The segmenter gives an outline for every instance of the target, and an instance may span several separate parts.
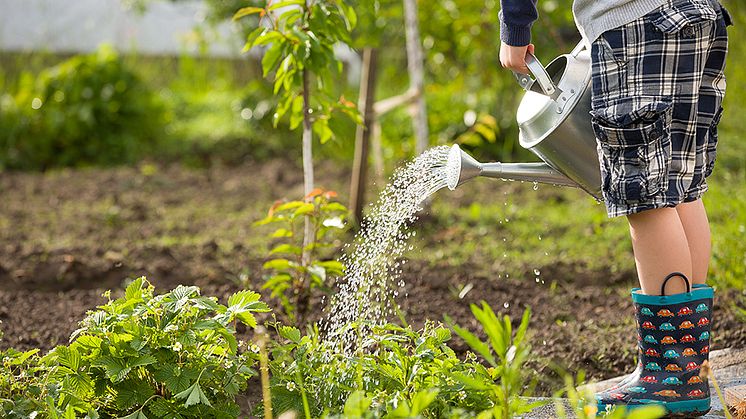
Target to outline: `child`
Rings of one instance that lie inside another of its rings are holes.
[[[721,103],[725,92],[724,66],[727,53],[727,27],[732,22],[726,10],[715,0],[575,0],[573,8],[576,23],[591,53],[592,69],[592,124],[597,141],[604,199],[609,217],[626,216],[629,224],[637,271],[641,287],[632,291],[638,324],[639,362],[636,371],[615,387],[597,395],[600,412],[617,405],[633,407],[652,403],[664,405],[670,415],[703,415],[710,409],[709,386],[699,378],[699,368],[708,355],[713,289],[705,285],[711,249],[709,224],[701,198],[707,188],[706,179],[713,170],[717,141],[717,127],[722,111]],[[503,67],[528,74],[524,56],[535,48],[530,42],[532,23],[537,19],[536,0],[502,0],[500,57]]]

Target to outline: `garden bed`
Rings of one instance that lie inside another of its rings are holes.
[[[0,318],[5,335],[0,347],[49,349],[66,341],[86,311],[103,302],[102,291],[120,289],[125,279],[145,275],[162,291],[180,284],[197,284],[205,295],[224,297],[246,285],[258,291],[262,282],[261,266],[267,251],[265,231],[253,226],[277,197],[297,198],[301,193],[299,171],[288,169],[293,163],[275,161],[259,165],[201,170],[145,165],[136,168],[69,170],[40,174],[5,173],[0,179],[0,193],[4,198],[0,210]],[[634,363],[635,349],[632,309],[627,292],[635,277],[632,272],[559,255],[552,265],[537,265],[528,254],[525,260],[502,261],[497,269],[490,256],[476,254],[463,261],[434,256],[468,243],[439,219],[437,201],[429,215],[418,222],[418,248],[403,272],[407,296],[400,301],[407,321],[417,328],[427,319],[440,320],[447,314],[462,326],[478,330],[468,305],[483,300],[517,320],[526,306],[532,307],[531,340],[537,358],[531,362],[542,379],[541,392],[557,389],[552,363],[571,371],[584,369],[592,380],[623,374]],[[714,326],[714,348],[746,345],[746,329],[734,306],[743,299],[741,290],[720,290]],[[474,194],[447,195],[448,205],[471,205],[471,196],[510,189],[513,201],[525,201],[529,207],[555,193],[550,188],[535,193],[527,186],[488,182],[472,186]],[[319,185],[345,191],[346,171],[327,166],[321,170]],[[463,354],[467,347],[456,338],[452,346]],[[322,303],[316,300],[314,316],[321,316]],[[531,268],[542,270],[538,284]],[[503,195],[492,193],[496,202]],[[453,225],[469,222],[455,219]]]

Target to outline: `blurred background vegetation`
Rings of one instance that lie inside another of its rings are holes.
[[[176,161],[202,167],[216,162],[232,164],[281,156],[295,158],[300,154],[296,139],[283,123],[276,131],[270,123],[275,103],[269,83],[262,79],[258,59],[248,55],[236,60],[184,55],[177,57],[160,57],[118,52],[104,46],[98,53],[71,57],[40,52],[0,54],[0,169],[47,169],[51,167],[126,164],[145,158],[163,162]],[[509,72],[499,68],[498,0],[436,0],[419,3],[421,35],[426,55],[426,96],[432,145],[458,142],[481,158],[507,160],[533,158],[517,146],[517,128],[513,119],[521,93]],[[378,99],[403,93],[408,87],[401,2],[397,0],[354,0],[360,18],[353,47],[380,46]],[[572,20],[569,0],[540,0],[540,17],[533,30],[538,57],[545,61],[572,49],[579,39]],[[413,153],[412,129],[407,109],[403,107],[381,117],[383,151],[388,171]],[[319,148],[322,158],[331,158],[343,165],[352,162],[354,124],[342,121],[333,127],[338,137],[332,144]],[[729,93],[746,83],[744,43],[732,41],[728,67]],[[732,92],[726,100],[722,131],[734,134],[744,132],[744,119],[734,117],[745,110],[744,98]],[[719,165],[741,171],[746,163],[746,145],[741,141],[722,141]],[[240,7],[252,3],[239,0],[209,0],[208,22],[224,22]],[[746,24],[746,8],[740,1],[724,1],[737,23],[731,37],[740,40],[739,28]],[[338,90],[347,98],[355,102],[359,86],[341,79]],[[146,8],[148,2],[140,1],[138,6]],[[246,29],[256,22],[245,22]]]
[[[54,167],[133,164],[143,160],[158,163],[179,163],[192,167],[247,164],[278,158],[300,160],[300,143],[297,133],[291,133],[285,120],[275,129],[271,121],[276,103],[270,83],[262,78],[259,58],[248,54],[237,60],[186,54],[176,57],[142,55],[135,52],[115,51],[105,46],[93,54],[71,56],[46,53],[0,53],[0,170],[48,170]],[[431,145],[459,143],[482,160],[536,160],[517,145],[515,111],[522,94],[511,73],[499,67],[498,0],[433,0],[419,2],[421,36],[426,55],[426,92]],[[496,260],[507,255],[489,231],[505,218],[514,220],[502,226],[503,237],[511,237],[510,259],[523,264],[530,277],[530,267],[549,265],[559,257],[571,263],[602,264],[613,271],[632,269],[625,223],[612,223],[592,200],[578,201],[579,191],[562,191],[552,202],[554,210],[549,212],[541,197],[510,198],[510,202],[477,200],[469,207],[446,200],[435,203],[436,225],[444,228],[461,223],[465,246],[440,248],[421,257],[437,259],[447,254],[453,264],[465,263],[478,246],[488,259]],[[742,286],[746,272],[744,229],[746,214],[742,197],[746,188],[746,120],[738,116],[746,112],[746,100],[740,92],[746,84],[746,45],[742,31],[746,24],[746,4],[739,0],[723,0],[734,19],[727,72],[729,88],[722,120],[718,162],[707,202],[713,224],[715,255],[712,268],[717,280],[730,286]],[[401,0],[351,0],[359,17],[352,48],[359,51],[363,46],[379,46],[379,79],[376,95],[378,99],[399,95],[409,88]],[[540,17],[533,30],[538,58],[545,62],[571,50],[579,40],[571,15],[571,0],[540,0]],[[404,107],[383,115],[381,120],[383,153],[387,173],[415,152],[409,111]],[[317,157],[344,168],[352,163],[355,126],[344,120],[332,127],[337,138],[316,150]],[[208,22],[224,22],[249,0],[209,0]],[[355,103],[359,87],[353,77],[339,79],[338,92]],[[556,240],[537,243],[535,214],[541,213],[541,224]],[[523,198],[522,211],[516,215],[512,201]],[[147,0],[133,1],[138,7],[148,8]],[[595,256],[598,250],[610,256],[602,260]],[[247,30],[257,22],[242,22]]]

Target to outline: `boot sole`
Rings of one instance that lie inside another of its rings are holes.
[[[669,402],[650,400],[636,400],[636,404],[625,405],[623,404],[610,406],[625,406],[630,411],[634,409],[651,405],[661,405],[666,409],[667,413],[663,418],[674,419],[695,418],[706,415],[711,409],[709,397],[706,399],[675,402]],[[599,403],[597,406],[599,413],[604,412],[607,405]]]

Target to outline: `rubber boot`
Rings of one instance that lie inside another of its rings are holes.
[[[665,278],[660,296],[644,295],[639,288],[631,290],[636,313],[640,367],[620,385],[597,395],[599,414],[616,406],[625,406],[629,409],[652,404],[665,406],[669,418],[697,417],[706,414],[710,409],[710,395],[707,380],[699,377],[701,364],[709,357],[713,289],[705,285],[697,285],[692,291],[689,281],[683,274],[674,273]],[[688,292],[669,296],[664,295],[665,284],[670,278],[679,277],[686,282]]]

